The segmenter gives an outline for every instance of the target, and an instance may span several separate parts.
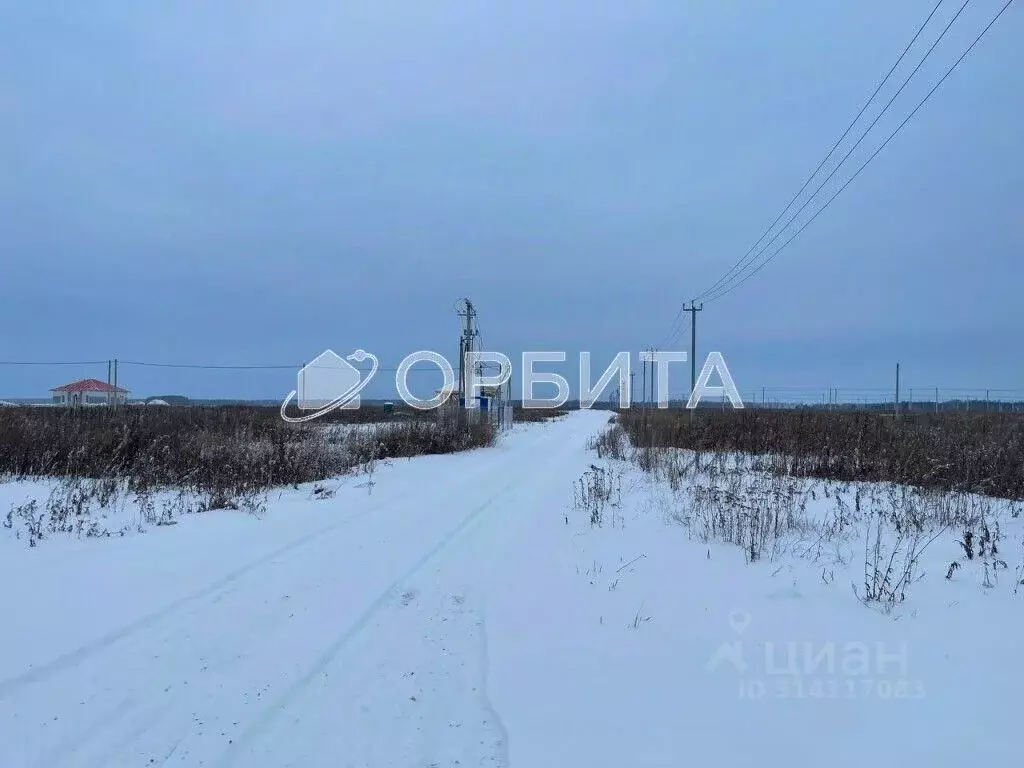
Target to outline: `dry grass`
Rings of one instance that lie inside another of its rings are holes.
[[[994,585],[1008,565],[1002,553],[1001,521],[1021,517],[1021,438],[1024,421],[1019,417],[953,414],[897,419],[885,414],[830,414],[826,412],[704,412],[691,425],[689,413],[664,412],[622,412],[591,444],[599,459],[630,461],[657,480],[659,509],[667,519],[684,526],[699,541],[726,541],[741,548],[748,563],[791,555],[819,564],[823,582],[832,583],[835,572],[863,557],[863,577],[852,586],[859,600],[888,609],[903,601],[909,589],[922,575],[921,556],[940,537],[950,532],[961,538],[962,557],[951,561],[947,578],[966,563],[976,559],[985,567],[985,587]],[[598,525],[603,518],[603,495],[587,492],[584,507]],[[1023,565],[1012,584],[1024,585]]]
[[[19,478],[54,476],[58,477],[115,478],[127,481],[129,489],[183,488],[224,498],[285,485],[305,483],[343,474],[366,461],[426,454],[448,453],[491,444],[495,436],[489,425],[471,425],[461,421],[436,424],[432,421],[407,419],[351,431],[329,430],[318,420],[304,424],[289,424],[280,419],[278,409],[243,406],[203,407],[146,407],[118,408],[7,408],[0,410],[0,474]],[[364,421],[367,417],[352,413],[334,415],[334,420]]]
[[[677,410],[630,411],[619,414],[619,421],[633,445],[650,449],[672,447],[699,451],[744,453],[761,457],[763,466],[779,474],[840,480],[895,482],[928,489],[979,493],[1009,499],[1024,499],[1024,414],[923,414],[903,415],[863,412],[848,413],[817,410],[752,410],[704,411],[692,419],[688,412]]]

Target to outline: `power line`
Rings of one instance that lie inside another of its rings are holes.
[[[729,291],[729,284],[738,278],[741,273],[765,253],[768,249],[789,227],[818,195],[824,187],[836,174],[886,113],[944,37],[971,1],[965,0],[957,12],[932,44],[918,63],[867,128],[823,181],[819,184],[811,195],[795,213],[789,218],[781,229],[753,255],[744,259],[745,265],[724,284],[713,290],[709,289],[704,295],[708,296],[714,293],[714,298],[719,298]]]
[[[37,360],[26,361],[12,360],[0,360],[0,366],[105,366],[111,360],[90,360],[80,361],[41,362]]]
[[[271,365],[225,365],[203,364],[188,364],[162,363],[138,361],[127,361],[121,360],[120,365],[129,365],[149,367],[171,368],[194,369],[248,370],[257,370],[286,369],[293,370],[301,366],[296,364],[280,365],[275,364]]]
[[[859,168],[825,203],[822,207],[773,253],[737,282],[720,289],[711,296],[704,300],[708,302],[718,299],[741,286],[773,260],[822,213],[826,210],[833,201],[846,189],[902,129],[931,97],[956,68],[976,46],[1014,1],[1008,0],[975,39],[910,113]]]
[[[727,280],[743,263],[768,235],[803,193],[843,141],[848,135],[900,64],[944,1],[939,0],[907,44],[896,61],[878,84],[874,91],[853,120],[792,198],[769,226],[742,257],[710,287],[696,297],[698,300],[711,294],[722,282]],[[879,116],[885,112],[885,108]]]
[[[658,348],[669,349],[673,348],[677,341],[679,341],[689,328],[690,326],[691,317],[687,317],[664,341],[658,345]],[[680,317],[688,312],[686,308],[687,305],[685,301],[680,307],[679,313]]]
[[[121,366],[140,366],[146,368],[170,368],[205,371],[211,370],[224,371],[294,371],[303,367],[295,363],[285,366],[276,365],[256,366],[227,366],[196,364],[185,364],[185,362],[151,362],[139,360],[117,360]],[[0,366],[104,366],[111,360],[60,361],[50,362],[35,360],[26,361],[18,360],[0,360]],[[396,373],[398,368],[378,368],[377,373]],[[432,369],[426,369],[411,368],[409,373],[426,373]],[[311,368],[319,368],[337,370],[330,366],[315,366]]]
[[[679,326],[680,321],[684,318],[686,302],[684,300],[681,304],[673,321],[669,331],[657,346],[660,348],[667,348],[676,341],[686,328]]]

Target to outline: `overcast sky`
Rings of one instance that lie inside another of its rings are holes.
[[[750,248],[854,116],[932,7],[935,0],[824,0],[776,3],[720,0],[478,0],[418,2],[311,0],[56,3],[0,0],[0,360],[47,361],[131,360],[170,363],[298,365],[325,350],[370,349],[387,367],[417,348],[457,356],[456,298],[474,299],[486,347],[517,355],[524,349],[592,350],[596,363],[664,341],[681,302],[703,291]],[[699,355],[722,351],[742,391],[762,387],[889,387],[898,360],[908,386],[1024,388],[1022,279],[1024,275],[1024,12],[1016,2],[930,101],[843,195],[764,271],[699,314]],[[121,367],[120,381],[137,393],[278,398],[294,386],[294,371],[222,372]],[[850,161],[862,160],[887,136],[1002,5],[1002,0],[975,0]],[[103,366],[0,367],[0,396],[38,396],[67,379],[107,375]],[[947,0],[898,76],[906,74],[961,3]],[[673,391],[687,389],[688,369],[673,375]],[[840,170],[825,193],[850,176]]]

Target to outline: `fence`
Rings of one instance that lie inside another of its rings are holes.
[[[464,401],[456,396],[450,397],[446,404],[437,410],[437,417],[439,421],[457,421],[462,420],[472,424],[489,423],[497,429],[502,430],[511,428],[513,421],[513,404],[505,392],[496,396],[478,398],[477,403],[473,405],[472,400],[469,408],[464,407]]]
[[[938,387],[934,386],[917,386],[901,389],[898,400],[894,389],[876,388],[842,388],[766,387],[755,390],[744,390],[739,393],[746,408],[804,408],[809,407],[836,410],[897,410],[904,412],[995,412],[1024,413],[1024,389],[994,389]],[[706,397],[701,400],[701,407],[730,407],[729,401],[723,397]],[[669,401],[672,406],[682,406],[690,395],[688,391],[679,393]]]

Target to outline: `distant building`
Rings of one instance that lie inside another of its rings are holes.
[[[54,404],[69,405],[78,405],[123,404],[126,400],[129,390],[106,383],[97,379],[83,379],[50,390]]]

